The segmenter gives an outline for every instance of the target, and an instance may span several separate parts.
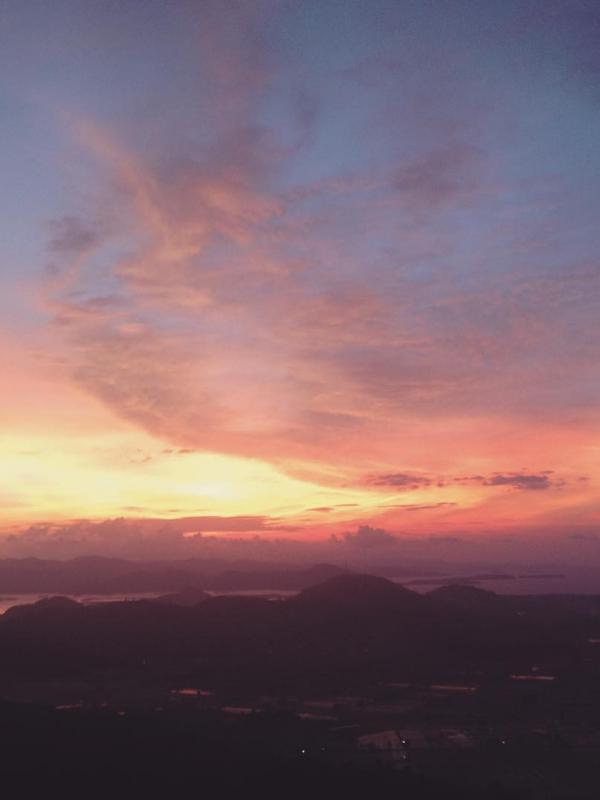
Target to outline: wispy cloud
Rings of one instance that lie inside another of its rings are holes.
[[[420,474],[400,473],[386,473],[367,476],[364,481],[364,485],[399,491],[409,491],[433,487],[438,488],[443,488],[455,485],[504,486],[522,490],[543,490],[555,488],[561,488],[567,485],[567,481],[563,478],[555,475],[551,469],[537,473],[519,472],[493,473],[489,475],[451,476],[429,476]]]
[[[386,525],[370,513],[442,518],[447,526],[505,520],[508,527],[535,515],[592,514],[591,487],[572,476],[596,474],[599,375],[597,175],[593,167],[600,127],[591,37],[596,12],[533,1],[525,8],[477,7],[469,15],[393,3],[351,4],[341,19],[336,3],[288,4],[265,1],[230,6],[212,0],[168,14],[162,6],[114,10],[102,4],[82,12],[39,8],[41,40],[24,21],[6,47],[24,86],[11,103],[8,152],[15,155],[18,187],[5,193],[7,291],[0,292],[4,316],[16,319],[7,352],[25,328],[30,339],[15,356],[49,378],[46,429],[86,408],[101,411],[103,430],[126,429],[156,444],[122,459],[140,472],[166,468],[159,451],[223,454],[274,469],[302,496],[293,509],[328,522],[341,514],[334,492],[357,503],[375,529]],[[47,217],[45,265],[32,266],[30,236]],[[34,376],[13,381],[20,369],[15,364],[5,381],[31,410]],[[12,305],[16,285],[29,304],[26,314]],[[29,199],[18,215],[11,198],[18,191]],[[113,500],[117,507],[144,504],[137,496]],[[190,508],[176,492],[165,508]],[[31,97],[44,99],[28,119]],[[83,471],[96,456],[75,458]],[[19,402],[11,401],[11,419],[19,418]],[[24,485],[11,461],[6,472]],[[407,504],[389,496],[414,493]]]

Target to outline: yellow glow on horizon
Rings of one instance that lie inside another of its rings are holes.
[[[154,517],[167,519],[185,516],[262,516],[280,519],[283,525],[299,525],[307,536],[322,535],[323,529],[358,518],[373,520],[392,511],[394,505],[428,504],[440,500],[452,501],[473,499],[473,492],[456,486],[450,490],[398,492],[352,486],[352,480],[341,480],[337,470],[322,464],[298,464],[281,468],[262,460],[183,449],[132,426],[78,388],[63,373],[53,374],[38,369],[31,349],[25,350],[15,341],[4,339],[0,351],[4,358],[6,390],[3,397],[3,425],[0,438],[0,530],[44,522],[58,522],[75,519],[133,518]]]
[[[312,506],[351,504],[352,517],[359,508],[373,508],[383,501],[378,492],[347,489],[328,488],[290,477],[264,462],[214,454],[183,451],[168,447],[143,433],[133,431],[69,436],[64,433],[37,435],[5,435],[0,438],[0,479],[2,483],[3,526],[41,520],[51,521],[64,519],[127,516],[153,516],[169,518],[191,515],[269,515],[288,518],[300,514]]]
[[[588,489],[598,471],[596,437],[590,437],[590,430],[556,426],[540,428],[535,441],[516,425],[502,419],[491,429],[471,419],[469,428],[459,427],[453,418],[438,419],[432,437],[422,430],[409,427],[402,441],[402,470],[441,478],[440,483],[414,487],[360,486],[362,476],[395,471],[393,460],[384,465],[357,454],[342,467],[328,461],[287,463],[284,451],[279,462],[184,449],[133,425],[76,386],[62,370],[55,374],[38,368],[30,348],[0,337],[0,354],[4,359],[3,425],[0,434],[0,532],[42,522],[58,523],[74,519],[147,518],[171,519],[190,516],[263,516],[305,538],[317,538],[368,523],[402,535],[432,535],[461,531],[502,529],[552,520],[596,519],[598,512]],[[509,469],[517,447],[521,464],[539,464],[539,452],[560,454],[560,474],[568,477],[567,489],[537,492],[453,480],[456,475],[488,475]],[[454,462],[468,442],[472,456],[459,458],[460,472]],[[579,483],[578,474],[588,477]]]

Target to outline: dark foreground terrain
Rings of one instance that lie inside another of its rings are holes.
[[[462,781],[451,781],[407,767],[399,770],[382,760],[355,757],[348,736],[338,735],[337,740],[318,726],[298,721],[288,714],[266,713],[230,720],[216,713],[172,711],[159,715],[139,711],[120,716],[106,711],[62,711],[36,706],[20,706],[0,705],[2,785],[5,796],[51,796],[122,797],[318,797],[357,797],[433,799],[482,797],[481,791],[492,800],[521,796],[503,787],[497,779],[484,779],[478,787]]]
[[[600,779],[600,597],[503,597],[468,586],[449,586],[421,595],[378,577],[341,574],[307,588],[289,600],[209,595],[200,586],[152,600],[84,605],[60,596],[13,608],[0,617],[0,774],[3,786],[112,796],[238,796],[252,792],[263,796],[352,796],[424,798],[598,798]]]

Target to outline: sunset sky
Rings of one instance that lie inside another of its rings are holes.
[[[149,530],[191,546],[198,534],[385,545],[390,536],[428,542],[532,543],[580,562],[600,561],[600,7],[596,0],[214,0],[26,0],[3,0],[0,9],[0,364],[0,552],[42,553],[46,542],[92,542],[95,553],[136,536],[142,557]]]

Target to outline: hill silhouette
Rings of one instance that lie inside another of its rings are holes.
[[[65,598],[50,598],[28,606],[13,608],[0,617],[0,678],[40,679],[78,677],[84,680],[108,674],[126,676],[133,681],[185,681],[220,691],[285,693],[322,690],[350,691],[360,686],[387,681],[436,679],[442,673],[472,671],[489,675],[522,671],[550,655],[558,660],[572,657],[597,624],[599,605],[567,603],[557,615],[556,604],[541,604],[534,599],[501,597],[469,587],[446,587],[423,596],[376,576],[347,574],[331,577],[286,600],[230,595],[211,597],[195,588],[157,601],[113,602],[84,605]]]
[[[503,598],[492,591],[483,589],[467,584],[448,584],[435,589],[427,593],[428,597],[437,604],[442,604],[448,607],[452,607],[465,610],[475,610],[479,611],[493,607],[497,608],[503,605]]]
[[[341,607],[354,606],[387,606],[404,603],[422,604],[423,600],[420,595],[388,579],[368,574],[341,574],[333,577],[302,590],[295,600],[300,603],[327,603],[330,607],[335,606]]]

